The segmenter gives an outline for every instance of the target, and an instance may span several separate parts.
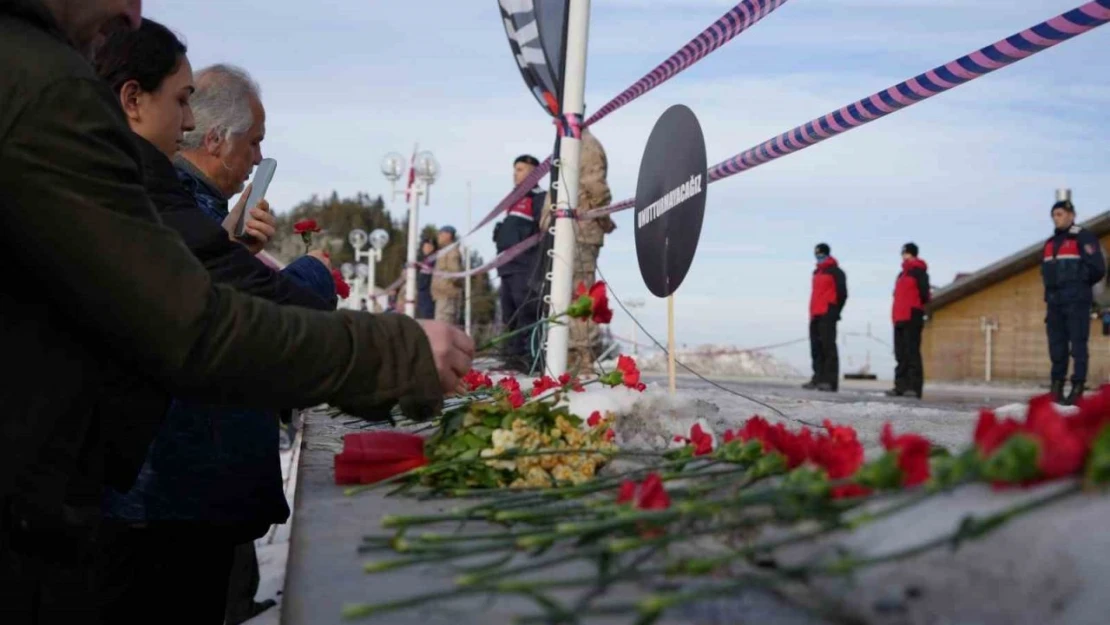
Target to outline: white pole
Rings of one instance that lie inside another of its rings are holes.
[[[404,311],[405,315],[415,318],[416,314],[416,268],[418,240],[418,224],[419,198],[424,189],[425,182],[417,180],[413,185],[410,197],[409,209],[408,242]]]
[[[557,214],[554,227],[553,265],[550,295],[550,317],[565,312],[571,300],[575,247],[574,219],[568,212],[576,208],[579,182],[580,139],[563,136],[560,143],[559,175],[562,179],[557,192],[559,205],[553,208],[568,211]],[[581,116],[584,111],[584,95],[589,22],[590,0],[569,0],[564,87],[562,107],[563,114]],[[569,325],[555,324],[548,329],[546,352],[546,370],[549,375],[558,376],[566,372],[569,340]]]
[[[469,273],[471,268],[471,256],[469,247],[466,247],[463,251],[465,255],[465,269],[467,273],[465,279],[465,292],[464,325],[466,334],[472,337],[472,281]],[[467,219],[466,233],[471,231],[472,212],[471,193],[471,182],[467,180],[467,193],[466,197]]]
[[[368,256],[368,274],[367,279],[368,287],[368,291],[370,295],[369,311],[374,313],[379,312],[378,307],[378,301],[376,295],[376,264],[378,257],[379,251],[375,249],[371,249]]]

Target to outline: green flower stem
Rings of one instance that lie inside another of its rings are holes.
[[[689,459],[664,462],[657,466],[642,467],[617,475],[594,479],[579,485],[548,488],[522,489],[513,489],[519,491],[503,497],[490,497],[493,501],[476,505],[465,510],[493,508],[504,509],[519,507],[529,507],[544,503],[550,500],[569,499],[617,488],[624,481],[658,471],[677,468],[690,464]],[[693,477],[702,472],[700,470],[683,473],[663,473],[661,476],[664,481],[686,477]],[[727,462],[715,460],[705,466],[712,466]]]
[[[621,603],[598,606],[574,611],[574,616],[578,621],[582,621],[584,617],[621,616],[633,613],[637,610],[638,604],[628,603]],[[553,625],[550,615],[532,615],[515,617],[512,621],[514,625]]]
[[[702,599],[733,594],[751,586],[753,582],[765,582],[773,578],[801,579],[816,576],[840,576],[850,574],[866,567],[907,559],[939,547],[954,545],[967,538],[978,538],[996,529],[1013,518],[1030,512],[1081,492],[1081,487],[1076,485],[1051,495],[1028,502],[978,520],[968,516],[955,532],[919,544],[899,551],[857,560],[845,558],[817,567],[794,567],[763,575],[750,575],[742,581],[734,581],[713,587],[649,597],[640,603],[641,613],[647,616],[658,616],[664,610]],[[804,536],[798,535],[772,544],[763,545],[762,550],[783,546],[785,540],[790,540]],[[907,507],[902,503],[885,512],[892,512]],[[804,535],[808,539],[827,530]],[[733,557],[737,554],[728,554]]]
[[[467,588],[457,588],[448,591],[418,595],[404,599],[375,604],[362,603],[358,604],[349,604],[343,607],[342,616],[346,619],[355,619],[369,617],[423,605],[430,602],[453,599],[471,595],[480,594],[484,591]]]
[[[535,328],[541,325],[552,324],[560,324],[559,319],[567,316],[566,312],[562,312],[548,318],[542,319],[522,327],[499,335],[490,339],[476,349],[477,353],[483,352],[495,347],[508,339],[526,332],[530,332]]]
[[[376,561],[366,563],[363,568],[366,573],[378,573],[390,571],[417,565],[439,563],[456,559],[489,554],[489,548],[483,545],[479,545],[470,548],[444,552],[439,552],[427,555]]]

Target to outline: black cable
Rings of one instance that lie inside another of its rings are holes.
[[[777,408],[769,404],[724,386],[706,377],[675,358],[675,363],[704,382],[718,389],[739,397],[751,402],[762,406],[772,411],[781,417],[813,428],[824,429],[823,425],[816,424],[788,415]],[[620,307],[656,346],[660,350],[669,356],[668,349],[650,333],[646,328],[626,307],[605,278],[599,266],[597,271],[602,280],[606,282],[610,294]]]

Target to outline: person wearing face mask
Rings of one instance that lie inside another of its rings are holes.
[[[813,373],[813,377],[802,388],[833,392],[838,391],[839,369],[836,326],[848,297],[845,273],[841,270],[836,259],[830,255],[830,247],[825,243],[818,243],[814,252],[817,265],[813,273],[811,297],[809,306],[810,318],[809,330]]]
[[[6,380],[0,387],[0,617],[3,624],[98,623],[90,562],[94,558],[105,485],[128,490],[138,469],[122,467],[120,460],[144,456],[153,436],[122,436],[129,428],[149,428],[131,412],[105,413],[98,408],[121,380],[136,380],[161,392],[197,400],[274,408],[328,403],[365,419],[387,419],[394,405],[418,420],[434,416],[469,368],[474,345],[464,333],[442,324],[347,312],[322,312],[277,305],[216,283],[175,232],[162,224],[142,183],[141,157],[117,96],[93,71],[86,56],[116,30],[140,27],[141,0],[0,0],[0,214],[5,235],[20,244],[0,248],[7,283],[0,293],[0,340]]]
[[[1088,344],[1093,304],[1093,287],[1101,281],[1106,273],[1105,261],[1099,241],[1095,235],[1075,224],[1075,210],[1069,198],[1056,201],[1051,210],[1051,216],[1055,229],[1053,235],[1044,244],[1041,269],[1046,307],[1046,329],[1051,366],[1051,393],[1057,402],[1070,405],[1082,397],[1085,387],[1088,365]],[[1070,392],[1065,397],[1064,390],[1070,356],[1074,363],[1072,371]]]

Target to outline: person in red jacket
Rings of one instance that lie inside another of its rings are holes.
[[[830,247],[824,243],[819,243],[815,248],[815,255],[817,266],[813,274],[812,288],[810,304],[810,339],[813,370],[813,378],[802,388],[833,392],[838,391],[839,363],[836,341],[836,326],[848,296],[845,273],[840,269],[836,260],[830,254]]]
[[[920,399],[922,395],[924,375],[921,353],[921,342],[925,311],[925,306],[930,300],[930,286],[926,263],[918,257],[918,246],[911,242],[902,247],[902,269],[896,280],[893,297],[892,317],[894,326],[894,341],[896,361],[894,388],[887,392],[887,396],[908,396]]]

